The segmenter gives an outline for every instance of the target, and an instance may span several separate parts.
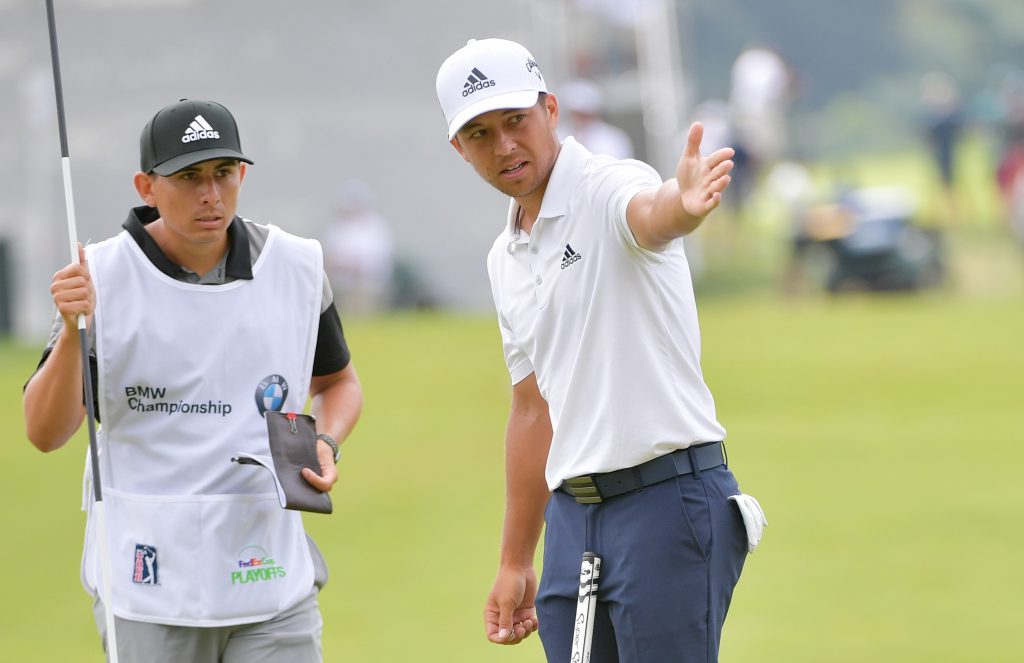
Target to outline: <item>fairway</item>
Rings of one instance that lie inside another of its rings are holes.
[[[1021,515],[1024,507],[1016,470],[1023,466],[1024,315],[1018,296],[975,299],[940,294],[918,297],[781,300],[769,296],[701,299],[704,371],[728,434],[729,459],[742,487],[762,501],[770,524],[761,547],[748,561],[725,627],[722,662],[948,662],[1024,660],[1024,647],[1014,630],[1024,621]],[[323,595],[325,661],[473,663],[488,661],[540,662],[544,659],[537,638],[512,649],[487,644],[482,634],[481,608],[495,571],[503,505],[503,431],[509,393],[496,327],[490,316],[400,315],[348,325],[346,329],[367,399],[363,418],[343,453],[333,516],[305,516],[332,569]],[[54,455],[39,454],[26,442],[20,412],[20,388],[37,361],[39,349],[2,345],[4,444],[0,456],[4,504],[0,551],[6,567],[0,622],[0,661],[101,661],[87,598],[77,580],[84,515],[78,512],[85,434]]]

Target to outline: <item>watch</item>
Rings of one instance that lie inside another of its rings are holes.
[[[332,449],[334,453],[334,460],[336,464],[340,458],[340,447],[334,438],[329,435],[322,433],[316,435],[316,440],[322,440],[328,444]]]

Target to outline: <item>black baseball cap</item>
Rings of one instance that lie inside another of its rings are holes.
[[[217,102],[183,99],[158,111],[143,129],[140,140],[141,168],[143,172],[166,176],[197,163],[214,159],[230,158],[253,164],[241,151],[237,125],[229,110]]]

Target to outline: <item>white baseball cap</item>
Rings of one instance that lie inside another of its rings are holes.
[[[436,90],[448,127],[449,141],[472,118],[492,110],[517,108],[528,108],[536,104],[540,92],[547,92],[543,76],[536,62],[528,50],[518,43],[504,39],[490,38],[479,40],[471,40],[442,63],[437,75]]]

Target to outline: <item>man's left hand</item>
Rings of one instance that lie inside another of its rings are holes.
[[[315,488],[323,492],[329,492],[338,479],[338,474],[334,458],[334,451],[327,443],[321,440],[316,440],[318,460],[321,468],[320,476],[307,467],[302,470],[302,475],[305,480]]]

